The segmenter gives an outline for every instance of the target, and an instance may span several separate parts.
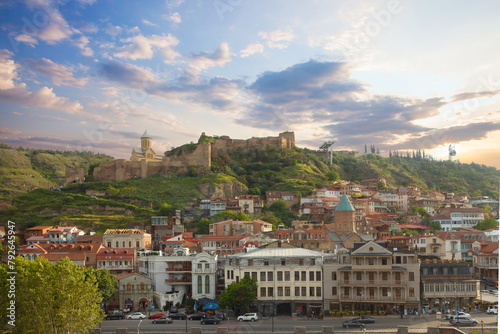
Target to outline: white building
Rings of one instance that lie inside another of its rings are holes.
[[[478,208],[444,208],[436,215],[430,219],[434,221],[438,221],[441,225],[443,231],[453,231],[459,229],[467,228],[471,228],[476,225],[481,221],[485,219],[485,213],[482,209]]]
[[[46,233],[49,237],[49,243],[76,243],[77,237],[81,235],[85,235],[84,231],[80,230],[75,226],[56,226],[53,228],[48,230]]]
[[[246,276],[256,280],[258,285],[257,300],[254,305],[261,316],[266,316],[274,313],[290,315],[294,313],[303,314],[322,311],[323,295],[323,262],[328,259],[333,259],[337,255],[323,253],[278,243],[278,246],[283,245],[283,247],[273,248],[259,248],[228,256],[225,263],[225,281],[226,287],[233,283],[238,282]]]
[[[186,297],[190,297],[194,299],[207,298],[214,299],[216,295],[216,269],[217,257],[204,252],[190,255],[188,249],[183,248],[174,251],[173,255],[165,256],[147,256],[139,258],[139,272],[144,274],[152,279],[152,285],[153,289],[156,293],[164,295],[162,300],[169,301],[175,304],[174,301],[179,299],[179,294],[184,295],[181,299]],[[167,297],[171,295],[171,300]]]

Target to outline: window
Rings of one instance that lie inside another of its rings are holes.
[[[210,279],[209,275],[206,275],[205,278],[205,292],[206,294],[210,294]]]
[[[266,280],[270,281],[273,281],[273,272],[269,272],[267,273],[268,275],[268,279]]]
[[[269,287],[268,290],[268,297],[273,297],[274,295],[273,287]]]
[[[107,247],[109,248],[113,247],[111,245],[111,242],[107,242]]]
[[[362,273],[360,272],[356,272],[356,280],[361,281],[362,279]]]
[[[355,264],[357,265],[361,265],[361,259],[360,258],[356,258],[355,260]]]
[[[285,287],[285,296],[290,296],[290,291],[291,293],[290,288],[290,287]]]
[[[401,264],[401,256],[396,256],[396,262],[394,263],[398,264]]]
[[[300,287],[295,287],[295,294],[296,298],[298,296],[300,296]]]
[[[136,241],[136,248],[140,248],[140,242],[138,241]]]
[[[197,264],[197,268],[201,270],[202,269],[202,265],[203,264],[199,263]]]
[[[423,270],[422,274],[424,275],[428,275],[428,268],[423,268]]]
[[[370,258],[368,260],[368,264],[370,265],[374,265],[374,259]]]
[[[409,272],[409,281],[414,281],[414,272]]]
[[[127,283],[127,290],[130,291],[131,289],[131,284],[129,283]]]
[[[311,265],[315,265],[316,264],[316,260],[317,259],[313,258],[311,260]]]
[[[249,259],[248,262],[248,266],[253,266],[253,259]]]
[[[387,265],[388,264],[388,260],[385,258],[383,258],[382,261],[382,265]]]
[[[282,271],[278,271],[277,274],[277,281],[283,281],[283,273]]]
[[[336,296],[337,294],[337,287],[332,287],[332,295]]]
[[[302,271],[301,274],[301,281],[306,281],[306,271]]]
[[[331,275],[333,281],[336,281],[337,280],[337,276],[336,272],[332,272]]]
[[[384,287],[382,289],[382,296],[387,297],[388,295],[388,288]]]
[[[130,240],[128,245],[130,249],[132,247],[132,243]]]
[[[307,296],[306,291],[306,287],[301,287],[301,290],[302,296]]]
[[[299,265],[303,265],[304,263],[304,259],[302,258],[300,259],[299,260]]]
[[[314,271],[310,271],[309,274],[309,281],[314,281],[315,272]]]
[[[316,287],[316,296],[319,297],[321,296],[321,287]]]
[[[313,297],[314,295],[315,297],[315,292],[313,291],[315,291],[314,287],[310,287],[309,296]]]
[[[235,265],[238,266],[240,265],[240,260],[239,259],[235,259]]]
[[[300,273],[299,271],[295,271],[294,273],[294,277],[295,281],[300,281]]]
[[[415,297],[415,292],[413,287],[410,287],[409,290],[409,297]]]
[[[286,259],[281,259],[281,265],[286,265]]]
[[[396,281],[400,281],[401,279],[401,273],[400,272],[396,272],[395,275],[395,279]]]
[[[454,275],[458,275],[458,267],[454,267],[452,268],[453,274]]]
[[[269,266],[269,260],[264,260],[264,266]]]
[[[443,275],[448,275],[448,268],[447,267],[443,267]]]
[[[289,271],[285,271],[285,281],[290,281],[290,272]]]
[[[257,280],[257,272],[252,272],[252,278],[253,280]]]
[[[316,281],[321,281],[321,271],[316,271]]]
[[[260,272],[260,281],[266,281],[266,272]]]
[[[197,281],[197,286],[198,294],[202,294],[202,277],[200,276],[198,276]]]
[[[382,275],[382,280],[388,280],[388,273],[387,272],[383,272]]]
[[[266,289],[265,287],[261,287],[260,289],[260,293],[261,297],[266,297]]]
[[[432,269],[433,273],[433,275],[437,275],[438,273],[438,268],[437,267],[433,267]]]
[[[244,277],[250,277],[250,272],[245,272],[244,275]]]
[[[116,248],[119,248],[119,242],[117,241],[115,242]]]
[[[229,280],[230,276],[230,272],[231,271],[227,270],[227,277]]]
[[[283,287],[278,287],[278,296],[283,296]]]

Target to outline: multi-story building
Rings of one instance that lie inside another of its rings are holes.
[[[292,230],[278,230],[274,231],[276,239],[286,241],[294,245],[299,247],[317,251],[324,251],[332,249],[332,245],[326,237],[327,232],[324,228],[316,229],[306,229],[299,227]]]
[[[135,248],[136,252],[138,250],[144,249],[148,250],[152,249],[151,234],[135,229],[107,229],[103,235],[103,242],[106,248]]]
[[[78,236],[85,235],[84,231],[80,230],[75,226],[56,226],[46,231],[49,236],[50,243],[75,243]]]
[[[356,243],[354,249],[345,254],[339,254],[338,262],[324,265],[325,278],[324,282],[325,298],[325,308],[332,311],[355,310],[363,310],[375,313],[393,312],[419,308],[420,286],[419,287],[420,277],[419,264],[415,251],[395,251],[387,249],[383,243],[370,241],[365,243]]]
[[[283,247],[281,241],[277,241],[277,248],[258,248],[230,256],[225,261],[225,281],[226,287],[233,283],[238,282],[246,276],[256,280],[258,285],[257,298],[254,304],[256,310],[260,315],[285,314],[290,315],[294,313],[299,314],[307,314],[311,312],[320,312],[323,308],[323,286],[325,281],[323,277],[323,263],[328,259],[332,261],[337,255],[327,253],[323,253],[287,245]]]
[[[46,257],[51,263],[55,263],[67,257],[75,264],[88,267],[97,268],[97,253],[105,247],[101,244],[76,243],[64,244],[61,243],[57,244],[40,244],[35,243],[28,245],[23,245],[23,249],[18,252],[18,255],[30,260],[34,260],[38,257]]]
[[[499,260],[499,242],[486,242],[488,243],[480,244],[478,248],[474,247],[472,249],[472,260],[474,272],[474,277],[479,279],[483,279],[488,281],[492,283],[498,282]]]
[[[428,261],[424,260],[421,264],[421,281],[422,307],[425,313],[433,309],[438,310],[461,309],[467,306],[472,306],[478,295],[479,289],[479,281],[473,279],[472,273],[466,261],[440,261],[442,260]]]
[[[134,248],[101,248],[97,253],[97,269],[105,269],[109,270],[112,274],[116,275],[124,273],[130,273],[134,272],[135,264],[136,253]]]
[[[205,298],[214,299],[216,292],[216,270],[217,256],[211,255],[205,252],[196,254],[191,254],[185,249],[179,249],[169,256],[147,256],[139,259],[139,271],[152,279],[153,290],[158,294],[159,306],[163,307],[166,303],[170,304],[182,303],[185,298],[188,297],[195,299]]]
[[[296,203],[297,203],[298,200],[294,194],[290,192],[272,191],[266,191],[266,204],[267,206],[271,206],[274,202],[281,200],[287,202],[287,205],[290,206]]]
[[[398,194],[394,194],[389,192],[377,192],[373,197],[377,199],[380,199],[388,208],[392,208],[395,210],[399,209],[398,208]]]
[[[106,308],[108,311],[128,309],[132,312],[136,311],[145,312],[152,310],[153,302],[153,291],[151,287],[151,278],[139,273],[124,273],[117,275],[118,283],[114,297],[108,302]]]
[[[442,203],[443,202],[435,198],[427,197],[420,197],[413,199],[413,200],[411,204],[418,207],[422,207],[431,215],[435,215],[436,213],[436,208],[440,207]]]
[[[246,194],[248,195],[240,195],[234,198],[238,199],[237,200],[242,212],[248,214],[252,217],[253,215],[257,215],[262,213],[262,209],[264,206],[265,201],[261,199],[259,195],[250,195]]]
[[[485,219],[485,211],[479,208],[473,208],[443,208],[435,215],[431,219],[431,220],[440,222],[443,231],[453,231],[459,229],[467,228],[471,228],[476,225],[481,221]]]
[[[209,224],[209,236],[229,236],[241,234],[257,234],[261,232],[268,232],[272,231],[272,224],[258,219],[251,221],[241,221],[227,220],[215,223]]]
[[[233,236],[202,236],[201,239],[202,250],[210,254],[216,254],[219,256],[224,257],[233,254],[237,253],[237,248],[243,245],[246,241],[245,236],[243,235],[235,235]]]
[[[468,229],[466,228],[459,231],[453,231],[439,232],[433,233],[442,239],[446,241],[446,252],[459,253],[460,251],[462,260],[472,261],[472,255],[468,252],[472,247],[474,242],[483,243],[489,241],[483,231],[472,229]],[[456,254],[454,259],[459,259],[458,254]],[[459,248],[458,252],[453,249]]]

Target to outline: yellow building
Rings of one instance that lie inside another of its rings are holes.
[[[151,147],[151,139],[146,130],[141,137],[141,148],[133,148],[131,157],[129,161],[140,161],[144,160],[149,161],[162,161],[162,155],[157,155]]]

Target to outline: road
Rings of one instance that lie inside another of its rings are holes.
[[[333,326],[334,332],[343,331],[357,331],[357,329],[347,330],[342,327],[343,321],[354,318],[353,317],[331,318],[308,320],[304,318],[293,318],[285,316],[280,316],[273,319],[264,319],[254,322],[239,322],[234,319],[225,320],[218,325],[203,325],[198,321],[174,320],[172,324],[152,324],[152,320],[147,319],[143,320],[139,327],[142,332],[176,332],[180,333],[188,331],[189,333],[191,327],[201,327],[203,332],[215,332],[217,327],[227,327],[230,332],[272,332],[274,323],[274,332],[293,332],[294,326],[305,326],[307,331],[321,331],[322,326]],[[436,315],[426,315],[424,316],[405,316],[403,320],[398,317],[392,316],[385,317],[383,316],[374,317],[376,322],[366,326],[367,331],[374,329],[394,329],[401,325],[408,326],[413,329],[441,326],[450,326],[446,320],[436,320]],[[116,328],[127,328],[129,333],[136,333],[139,320],[104,320],[101,324],[101,331],[105,333],[114,333]],[[472,317],[480,323],[483,321],[485,327],[498,327],[498,317],[481,312],[483,313],[473,313]]]

